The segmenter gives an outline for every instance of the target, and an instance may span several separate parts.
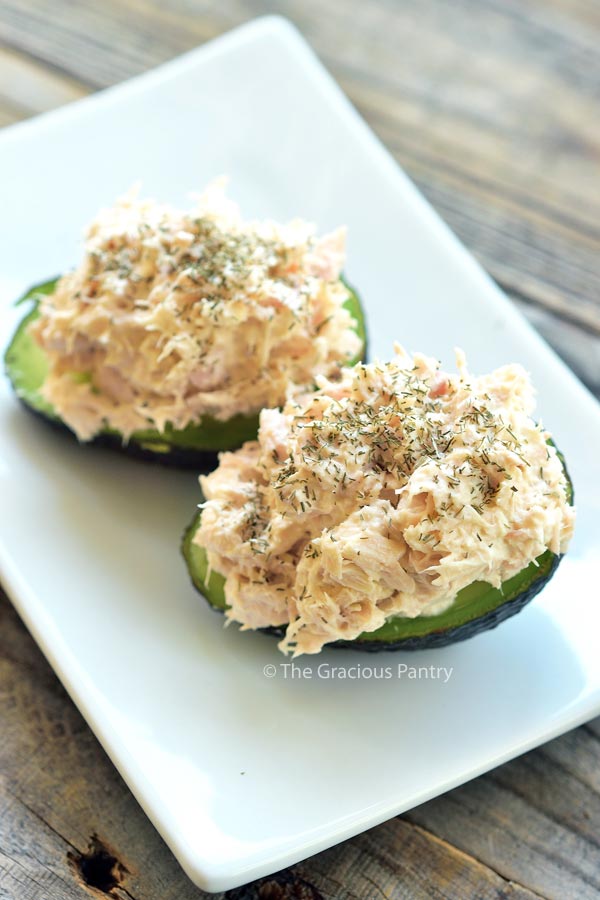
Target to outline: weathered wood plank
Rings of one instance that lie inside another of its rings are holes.
[[[19,111],[22,119],[78,99],[89,93],[89,89],[72,78],[53,70],[49,66],[37,62],[13,50],[0,47],[0,110],[6,104]]]
[[[506,878],[524,882],[532,889],[548,897],[596,898],[600,892],[600,782],[597,775],[600,750],[598,743],[585,729],[579,729],[550,743],[544,748],[512,761],[486,776],[410,812],[408,820],[419,824],[488,865],[492,859],[494,869]]]
[[[600,399],[600,336],[549,312],[543,307],[512,297],[520,310],[545,339],[550,344],[590,390]]]
[[[587,723],[583,728],[588,731],[597,738],[598,741],[600,741],[600,718],[599,718]]]
[[[597,262],[600,245],[600,234],[584,231],[580,223],[566,223],[553,210],[541,211],[528,195],[510,197],[503,186],[476,180],[469,170],[468,159],[459,165],[454,162],[450,165],[426,152],[408,145],[398,122],[383,125],[362,101],[355,91],[358,106],[437,210],[504,289],[538,304],[587,330],[600,334],[600,269]]]
[[[29,114],[18,107],[12,104],[8,101],[2,100],[0,103],[0,128],[15,124],[20,121],[29,117]]]
[[[76,5],[65,3],[56,4],[53,0],[28,0],[27,4],[16,0],[2,0],[0,7],[0,39],[9,45],[72,75],[82,82],[96,88],[105,87],[137,74],[213,37],[222,30],[214,20],[214,15],[199,15],[194,4],[186,11],[172,3],[163,4],[134,0],[125,4],[112,0],[100,6],[91,0],[80,0]]]
[[[75,878],[67,856],[71,847],[39,819],[36,814],[29,810],[5,789],[2,779],[0,783],[0,900],[38,900],[42,897],[46,900],[89,900],[89,892],[83,888]]]
[[[376,900],[380,897],[389,900],[412,900],[416,898],[476,898],[483,900],[494,898],[513,898],[517,900],[532,900],[536,895],[520,885],[502,878],[490,869],[420,827],[415,827],[403,819],[396,819],[365,833],[341,846],[314,857],[298,869],[305,877],[318,885],[326,897],[345,898],[366,898]]]

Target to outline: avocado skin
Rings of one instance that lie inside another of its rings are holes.
[[[327,647],[371,653],[394,651],[416,651],[441,648],[473,637],[485,631],[493,629],[504,621],[520,612],[545,586],[555,573],[563,556],[555,556],[547,576],[535,582],[515,599],[502,604],[481,617],[456,627],[422,636],[405,638],[394,642],[361,640],[331,642]],[[280,639],[284,636],[286,629],[279,627],[257,629]]]
[[[138,461],[153,463],[169,468],[187,469],[194,470],[201,474],[206,474],[214,469],[218,464],[218,451],[199,450],[173,446],[166,452],[159,452],[148,449],[133,441],[124,444],[122,440],[117,434],[97,434],[93,439],[85,442],[85,447],[107,449],[129,457]],[[66,439],[72,442],[74,437],[72,430],[59,419],[48,416],[31,406],[22,397],[17,397],[20,404],[31,416],[51,427],[57,433],[64,435]]]

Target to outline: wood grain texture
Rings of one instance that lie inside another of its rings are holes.
[[[41,64],[17,52],[0,47],[0,113],[11,118],[8,124],[78,99],[89,93],[88,89],[75,79],[51,70],[45,64]]]
[[[317,0],[231,0],[218,4],[203,0],[0,0],[0,126],[13,123],[134,75],[259,14],[279,11],[296,23],[373,128],[442,215],[541,332],[599,397],[600,393],[600,115],[600,3],[583,0],[377,0],[332,0],[326,7]],[[425,898],[592,898],[600,895],[600,726],[599,719],[452,792],[274,877],[219,897],[230,900]],[[29,900],[109,896],[127,900],[186,900],[206,896],[190,884],[114,769],[5,598],[0,598],[0,900]],[[85,884],[91,875],[103,890]]]

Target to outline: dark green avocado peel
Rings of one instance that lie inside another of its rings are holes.
[[[258,429],[258,414],[235,416],[224,422],[205,415],[201,422],[192,424],[178,431],[168,424],[162,432],[150,428],[135,432],[126,443],[119,432],[107,427],[86,444],[111,448],[140,459],[155,461],[168,466],[206,470],[215,466],[217,452],[237,448],[245,442],[256,438]],[[56,428],[73,436],[73,432],[59,417],[48,402],[43,399],[39,392],[47,373],[47,361],[44,352],[28,333],[28,326],[38,315],[38,307],[42,296],[53,294],[58,278],[31,288],[17,303],[31,302],[32,307],[19,324],[4,356],[5,369],[16,395],[28,410]],[[344,281],[350,296],[345,305],[356,321],[355,330],[362,342],[362,351],[347,364],[354,365],[366,357],[366,329],[363,310],[357,293]]]

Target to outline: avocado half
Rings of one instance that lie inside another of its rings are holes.
[[[259,414],[245,415],[239,414],[224,422],[205,415],[199,423],[190,424],[179,431],[168,424],[162,432],[150,428],[137,431],[125,443],[119,431],[106,427],[87,444],[115,449],[134,457],[182,468],[208,468],[214,466],[219,451],[237,448],[245,442],[257,438]],[[39,304],[42,296],[53,294],[58,278],[33,287],[19,300],[18,304],[30,302],[32,307],[19,324],[4,356],[5,369],[16,395],[28,410],[58,429],[74,436],[72,431],[60,418],[53,408],[39,393],[48,371],[46,355],[29,334],[28,327],[39,315]],[[341,278],[350,295],[344,305],[356,321],[355,330],[362,342],[361,351],[348,365],[354,365],[363,359],[366,353],[366,328],[364,315],[358,294]]]
[[[353,641],[336,641],[326,646],[371,652],[397,650],[422,650],[445,646],[472,637],[481,632],[494,628],[506,619],[521,611],[543,588],[555,573],[562,557],[546,550],[539,557],[497,589],[484,582],[474,582],[460,591],[451,607],[439,615],[410,618],[399,616],[392,617],[377,630],[363,633]],[[205,598],[210,606],[221,613],[225,612],[224,576],[214,571],[209,572],[206,550],[192,542],[201,521],[201,510],[185,531],[182,543],[182,551],[193,585]],[[275,626],[259,630],[280,638],[285,635],[285,626]],[[574,498],[573,488],[563,457],[559,454],[567,481],[570,504]]]

